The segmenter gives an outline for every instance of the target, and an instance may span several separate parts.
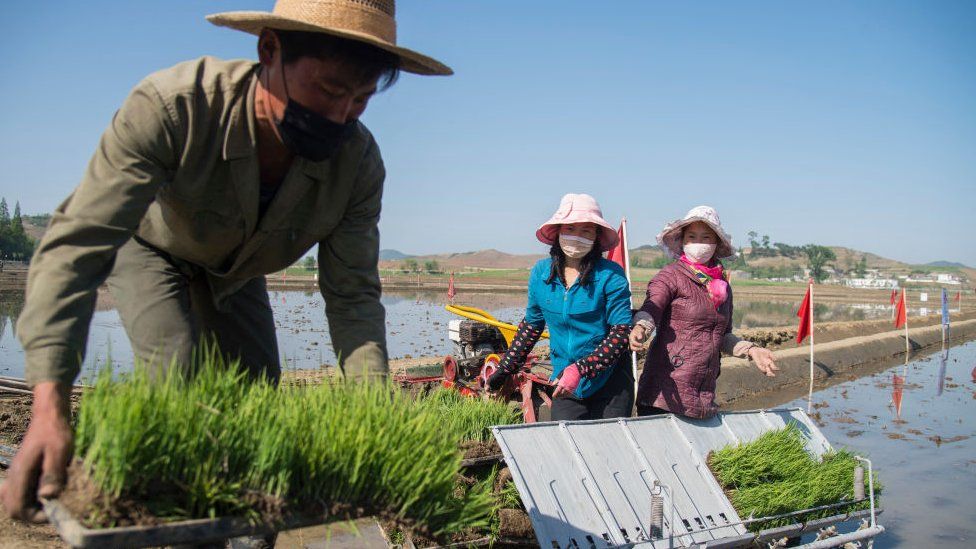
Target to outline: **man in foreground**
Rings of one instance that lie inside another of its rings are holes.
[[[263,275],[288,267],[318,243],[319,275],[333,346],[347,375],[386,376],[385,313],[380,301],[378,224],[385,171],[376,141],[359,119],[374,92],[395,82],[399,71],[430,75],[451,75],[448,66],[395,44],[394,0],[278,0],[273,12],[231,12],[207,17],[213,23],[258,35],[258,63],[201,58],[152,74],[135,87],[106,130],[79,186],[58,208],[31,264],[25,306],[17,327],[26,355],[25,372],[34,394],[32,420],[0,495],[8,515],[26,520],[41,519],[36,497],[53,497],[61,490],[72,448],[68,392],[80,369],[98,287],[107,280],[137,358],[150,368],[187,367],[200,338],[212,337],[226,355],[241,362],[252,378],[277,381],[280,370],[274,323]]]

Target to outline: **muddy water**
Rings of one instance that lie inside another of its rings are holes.
[[[945,361],[941,352],[876,374],[838,385],[814,394],[813,404],[825,437],[835,446],[845,446],[871,459],[884,485],[882,504],[885,510],[878,520],[888,531],[875,542],[874,548],[905,547],[976,547],[976,384],[971,376],[976,360],[976,341],[949,349]],[[806,408],[808,401],[804,397],[786,405]]]
[[[458,317],[444,310],[445,299],[441,293],[388,292],[381,298],[387,314],[388,349],[392,358],[446,355],[453,350],[447,338],[447,322]],[[276,322],[279,349],[289,368],[315,369],[324,364],[335,364],[336,360],[330,341],[323,300],[317,292],[277,292],[271,291],[270,298]],[[87,355],[82,376],[89,375],[110,359],[116,369],[123,371],[130,369],[133,361],[131,348],[116,309],[95,311],[89,334]],[[23,377],[23,351],[16,337],[16,320],[22,308],[22,301],[18,296],[2,295],[0,299],[0,376]],[[524,312],[524,294],[472,294],[464,299],[463,304],[483,308],[500,320],[518,323]]]
[[[456,317],[444,310],[445,298],[443,292],[386,292],[381,300],[387,311],[388,348],[391,358],[446,355],[453,350],[447,338],[447,322]],[[319,294],[311,292],[283,291],[269,292],[278,331],[279,351],[286,359],[288,367],[307,369],[336,363],[328,332],[323,301]],[[101,307],[95,312],[89,335],[88,350],[84,372],[90,373],[110,359],[115,367],[124,370],[132,367],[132,352],[116,310]],[[23,352],[15,336],[16,319],[22,307],[22,297],[4,293],[0,298],[0,376],[23,376]],[[781,301],[754,301],[736,299],[733,322],[737,328],[787,326],[796,323],[796,303]],[[469,293],[458,296],[457,303],[485,309],[501,320],[517,323],[524,313],[525,297],[523,293]],[[849,320],[884,318],[891,314],[887,306],[846,304],[818,304],[815,313],[816,321]]]

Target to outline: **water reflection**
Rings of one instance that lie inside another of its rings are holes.
[[[797,321],[796,314],[800,303],[787,301],[757,301],[735,298],[733,313],[733,324],[736,329],[778,327],[795,325]],[[891,309],[888,305],[865,304],[831,303],[814,303],[814,322],[851,321],[869,320],[890,317]]]
[[[16,319],[18,318],[23,307],[23,294],[19,292],[2,292],[0,295],[0,339],[1,341],[8,329],[13,333],[15,326]]]
[[[885,510],[879,520],[888,530],[874,542],[874,548],[909,547],[972,547],[976,534],[976,380],[969,380],[969,371],[976,360],[976,341],[924,357],[912,357],[911,361],[880,373],[837,385],[814,394],[815,417],[827,439],[836,447],[846,447],[871,459],[884,487],[880,502]],[[792,407],[806,405],[806,397],[786,405]]]

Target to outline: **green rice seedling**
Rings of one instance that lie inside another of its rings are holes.
[[[814,464],[804,445],[803,437],[795,423],[791,422],[786,428],[767,432],[752,442],[745,444],[731,445],[712,453],[709,462],[719,481],[723,486],[731,489],[756,485],[794,477]]]
[[[92,482],[111,500],[139,501],[163,520],[242,515],[254,519],[280,516],[282,512],[321,509],[336,511],[361,509],[390,518],[434,535],[487,524],[493,496],[483,485],[467,491],[463,499],[451,497],[460,465],[457,432],[443,428],[444,418],[437,410],[385,383],[329,383],[313,388],[277,388],[265,382],[249,382],[234,364],[225,364],[217,352],[205,352],[189,381],[174,373],[151,377],[141,369],[119,380],[105,370],[82,399],[76,430],[77,451]]]
[[[796,425],[791,423],[786,428],[766,433],[753,442],[724,448],[713,453],[709,460],[709,464],[739,515],[744,518],[760,518],[795,512],[831,504],[854,501],[853,482],[854,470],[858,463],[850,451],[842,450],[828,453],[818,462],[805,450],[803,438]],[[867,508],[866,501],[844,508],[828,509],[803,515],[750,524],[750,529],[755,530],[828,516],[855,509]],[[881,485],[875,480],[875,494],[881,493]]]
[[[463,396],[459,391],[439,387],[419,398],[422,407],[442,416],[442,428],[451,433],[460,442],[471,440],[480,441],[489,441],[493,437],[489,427],[495,425],[503,425],[521,422],[521,412],[508,404],[494,399],[480,399]]]
[[[502,508],[522,509],[523,505],[519,493],[516,486],[513,481],[508,481],[499,493],[499,501]]]

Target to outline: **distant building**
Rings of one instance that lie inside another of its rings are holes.
[[[911,275],[904,278],[905,283],[910,283],[954,285],[960,285],[962,282],[962,278],[956,274],[946,273],[939,273],[933,276],[927,275]]]
[[[898,287],[897,280],[889,278],[866,278],[849,278],[844,280],[844,284],[849,287],[858,288],[889,289]]]

